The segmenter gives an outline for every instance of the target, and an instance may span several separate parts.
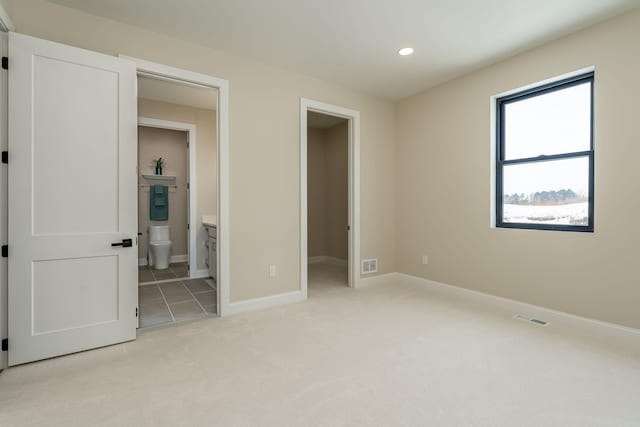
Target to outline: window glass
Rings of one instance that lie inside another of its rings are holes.
[[[590,127],[591,119],[591,82],[587,83],[505,104],[504,119],[506,144],[504,156],[506,160],[589,150],[591,137]]]
[[[561,224],[568,225],[588,225],[589,195],[589,159],[585,157],[540,162],[508,165],[504,167],[503,208],[503,221],[514,223]]]

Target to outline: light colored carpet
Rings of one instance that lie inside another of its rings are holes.
[[[511,426],[640,426],[640,347],[632,341],[615,343],[607,339],[553,325],[541,327],[511,318],[512,314],[437,294],[415,285],[391,283],[359,290],[344,288],[312,294],[307,302],[221,319],[212,318],[141,332],[137,341],[9,369],[0,375],[0,426],[79,426],[98,425],[121,426]]]
[[[312,297],[318,294],[327,292],[344,290],[345,287],[348,287],[348,269],[346,264],[342,265],[329,262],[309,263],[308,274],[308,296]]]

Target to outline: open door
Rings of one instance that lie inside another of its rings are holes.
[[[13,33],[9,34],[9,97],[8,234],[9,364],[14,365],[135,339],[137,307],[137,154],[136,71],[134,62]]]

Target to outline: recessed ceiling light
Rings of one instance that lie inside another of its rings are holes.
[[[414,51],[414,49],[410,47],[405,47],[407,48],[403,48],[398,51],[398,54],[402,56],[406,56],[411,55]]]

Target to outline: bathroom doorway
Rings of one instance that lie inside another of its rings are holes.
[[[139,327],[144,328],[197,319],[218,314],[217,269],[217,193],[217,89],[197,87],[176,81],[138,75],[138,205]]]
[[[172,279],[189,278],[189,242],[190,205],[189,164],[189,150],[190,130],[174,129],[190,127],[195,130],[195,126],[140,117],[138,127],[138,178],[139,182],[138,199],[138,266],[143,267],[139,271],[139,282],[142,284]],[[153,190],[159,190],[159,196]],[[166,198],[163,192],[166,187]],[[161,204],[156,208],[155,203]]]

